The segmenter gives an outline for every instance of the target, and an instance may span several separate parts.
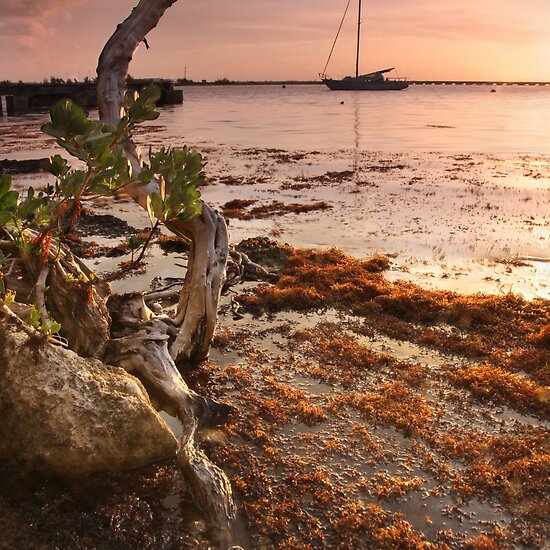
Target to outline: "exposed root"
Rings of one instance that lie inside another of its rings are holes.
[[[233,249],[229,250],[230,259],[228,260],[226,280],[223,287],[223,293],[227,292],[229,288],[238,284],[246,280],[255,281],[261,280],[271,282],[276,282],[280,278],[278,274],[268,270],[259,264],[252,261],[246,253]]]
[[[126,307],[122,306],[121,298],[114,298],[109,304],[117,310],[113,315],[113,337],[108,345],[105,362],[121,367],[138,377],[143,383],[156,407],[180,419],[183,431],[178,458],[178,462],[193,491],[193,497],[197,504],[204,512],[215,533],[220,533],[220,545],[230,546],[232,535],[231,523],[235,517],[236,511],[230,484],[224,473],[196,446],[194,438],[197,427],[207,424],[217,424],[223,421],[235,410],[231,407],[200,396],[187,386],[170,355],[168,346],[173,329],[168,318],[155,318],[139,293],[125,297]]]

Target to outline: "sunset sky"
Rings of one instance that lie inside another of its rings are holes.
[[[363,21],[365,32],[361,66],[363,73],[395,64],[400,75],[415,79],[550,80],[550,0],[365,0]],[[323,68],[347,0],[178,0],[148,37],[151,49],[139,48],[130,67],[132,76],[183,77],[185,69],[189,78],[211,80],[224,77],[235,80],[315,79]],[[64,78],[94,77],[98,54],[117,24],[127,16],[138,0],[0,0],[0,79],[39,81],[54,75]],[[333,77],[353,72],[356,0],[352,0],[349,14],[328,72]]]

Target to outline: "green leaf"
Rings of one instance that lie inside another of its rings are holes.
[[[202,210],[202,206],[199,202],[195,202],[188,205],[186,209],[178,214],[177,219],[184,221],[188,221],[194,218],[200,214]]]
[[[53,106],[50,112],[51,123],[47,123],[42,126],[42,131],[47,134],[57,138],[71,139],[77,136],[86,135],[89,131],[92,124],[84,110],[69,99],[62,99]]]
[[[137,97],[134,96],[134,100],[129,105],[127,109],[127,114],[130,125],[131,124],[157,119],[160,114],[155,109],[155,105],[159,98],[161,93],[159,87],[152,84],[143,89]]]
[[[0,197],[0,209],[7,210],[12,208],[16,205],[19,198],[19,193],[16,191],[9,191],[5,193]]]
[[[112,195],[113,190],[111,186],[107,183],[103,182],[96,184],[93,186],[93,190],[96,195],[101,196],[108,196]]]
[[[148,169],[142,169],[138,177],[138,184],[141,185],[146,185],[152,180],[154,176],[154,172],[152,170]]]
[[[8,211],[0,211],[0,225],[4,225],[8,223],[13,217],[13,213]],[[1,262],[0,265],[2,265]]]
[[[126,130],[129,123],[129,119],[127,115],[124,115],[120,120],[117,126],[116,130],[117,134],[123,134]]]
[[[1,174],[0,175],[0,197],[9,191],[11,187],[12,179],[11,175],[3,173]]]
[[[140,91],[139,98],[140,100],[149,104],[156,104],[159,99],[160,99],[161,95],[161,91],[160,87],[154,84],[149,84]]]
[[[182,171],[179,171],[175,176],[170,182],[171,187],[174,188],[181,187],[187,178],[186,174]]]
[[[30,317],[29,322],[35,329],[40,330],[41,328],[41,318],[39,310],[33,305],[31,308],[30,313]]]
[[[184,148],[176,148],[172,151],[172,155],[175,165],[181,168],[185,165],[187,157],[188,157],[188,151],[187,146],[182,147]]]
[[[52,320],[47,326],[47,333],[48,335],[52,335],[58,333],[62,327],[61,324],[54,320]]]
[[[79,141],[79,142],[92,158],[96,158],[105,153],[110,153],[109,149],[114,140],[113,131],[105,131],[105,126],[100,122],[95,122],[91,122],[91,125],[88,131]]]
[[[151,193],[149,196],[152,210],[156,218],[162,218],[164,212],[165,206],[164,202],[161,198],[157,193]]]
[[[60,182],[60,188],[63,194],[66,198],[73,197],[79,193],[81,189],[86,175],[84,171],[80,170],[76,170],[68,173]]]
[[[128,236],[127,241],[128,247],[132,250],[137,250],[145,241],[135,235],[133,235],[129,237]]]
[[[53,155],[49,160],[48,171],[57,177],[61,177],[65,175],[69,170],[67,161],[59,155]]]
[[[82,161],[87,162],[89,157],[88,153],[82,145],[75,140],[70,141],[66,140],[58,139],[58,143],[68,152],[73,156],[77,158]]]

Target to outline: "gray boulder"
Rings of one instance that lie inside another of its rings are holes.
[[[122,369],[105,365],[96,359],[79,357],[72,351],[46,343],[35,336],[29,336],[13,318],[9,318],[2,312],[0,316],[0,456],[6,457],[28,469],[42,474],[74,478],[100,471],[133,468],[154,460],[175,455],[179,444],[164,421],[154,409],[142,384],[135,378]]]

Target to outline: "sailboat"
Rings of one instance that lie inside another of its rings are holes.
[[[361,16],[362,0],[359,0],[358,4],[357,37],[355,76],[347,76],[341,79],[328,78],[325,72],[329,62],[346,14],[349,6],[349,2],[341,22],[324,70],[320,75],[322,82],[331,90],[399,90],[406,89],[409,85],[406,79],[400,79],[398,78],[390,79],[383,76],[394,69],[394,67],[379,70],[366,74],[359,75],[359,61],[361,37]]]

